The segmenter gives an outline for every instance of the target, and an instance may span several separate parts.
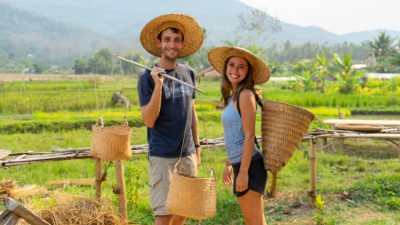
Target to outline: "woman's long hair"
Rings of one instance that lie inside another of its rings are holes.
[[[239,93],[244,89],[249,89],[253,91],[254,92],[255,91],[254,86],[254,82],[252,78],[252,67],[250,63],[245,59],[248,65],[248,71],[245,78],[239,83],[234,93],[230,93],[232,92],[232,85],[228,78],[226,74],[227,66],[228,61],[233,57],[236,57],[234,56],[230,56],[225,62],[225,63],[222,76],[221,87],[221,92],[222,94],[221,101],[223,101],[225,108],[229,103],[231,97],[235,102],[238,97]]]

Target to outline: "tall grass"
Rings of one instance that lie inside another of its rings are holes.
[[[83,81],[33,81],[31,82],[18,82],[4,83],[3,90],[0,90],[0,114],[21,114],[32,113],[36,111],[48,112],[63,111],[80,111],[102,109],[104,103],[106,108],[114,107],[111,100],[112,94],[120,91],[122,86],[121,82],[115,81],[105,82],[101,84],[97,84],[97,89],[94,88],[94,83]],[[130,101],[132,105],[138,105],[138,98],[136,88],[136,80],[132,79],[124,82],[124,94]]]
[[[275,89],[271,90],[264,90],[263,95],[264,99],[278,101],[299,106],[310,107],[321,107],[319,106],[332,107],[357,108],[367,107],[400,106],[399,101],[394,101],[392,95],[369,95],[347,94],[349,95],[335,93],[327,94],[322,94],[318,92],[299,92],[291,90],[283,90],[285,91]]]

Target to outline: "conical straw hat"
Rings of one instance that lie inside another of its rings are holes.
[[[217,47],[209,51],[208,56],[209,61],[214,68],[222,75],[226,60],[230,57],[234,56],[238,56],[244,58],[251,64],[253,71],[252,77],[253,77],[254,84],[260,84],[265,82],[269,80],[270,76],[270,71],[267,65],[257,56],[251,52],[243,48],[227,46]]]
[[[158,45],[158,41],[157,37],[161,32],[169,27],[177,28],[183,33],[184,39],[181,51],[179,53],[177,58],[183,58],[191,55],[198,51],[202,44],[204,39],[204,35],[200,26],[197,22],[196,19],[187,15],[177,14],[167,14],[155,18],[146,24],[142,30],[140,36],[140,40],[143,47],[151,54],[155,56],[161,57],[161,49]]]

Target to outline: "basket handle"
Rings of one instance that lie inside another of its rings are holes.
[[[96,121],[96,126],[98,126],[98,122],[100,121],[101,127],[104,127],[104,122],[102,117],[99,117]]]
[[[181,161],[181,158],[179,158],[179,159],[175,165],[174,168],[173,172],[176,173],[179,171],[177,170],[182,171],[183,167],[183,165]]]
[[[213,167],[211,167],[210,170],[210,177],[212,178],[216,178],[215,173],[215,171]]]
[[[124,117],[124,122],[123,122],[125,126],[128,126],[128,123],[126,113]]]

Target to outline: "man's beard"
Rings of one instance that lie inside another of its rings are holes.
[[[169,61],[176,61],[176,60],[178,57],[179,52],[176,52],[178,53],[174,56],[176,57],[170,57],[168,54],[167,50],[163,50],[162,55],[163,53],[164,58]]]

